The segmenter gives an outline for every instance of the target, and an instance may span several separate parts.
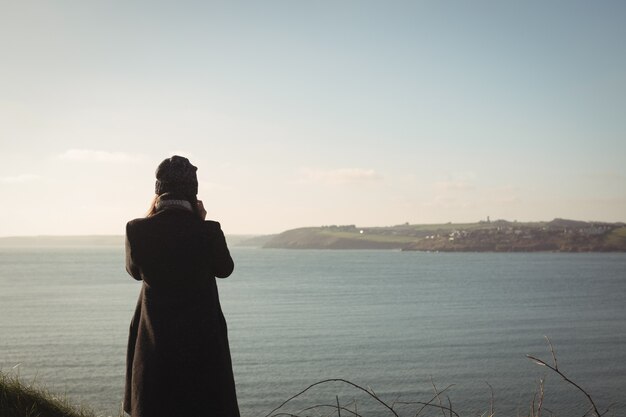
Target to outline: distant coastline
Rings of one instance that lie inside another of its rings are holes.
[[[354,225],[313,227],[288,230],[269,239],[263,248],[311,249],[391,249],[408,251],[455,252],[626,252],[626,223],[589,222],[561,219],[555,219],[548,222],[515,222],[500,220],[461,224],[448,223],[444,224],[418,225],[407,224],[385,227],[358,227]]]
[[[442,252],[626,252],[626,223],[589,222],[556,218],[547,222],[521,222],[500,220],[471,223],[419,224],[406,224],[383,227],[358,227],[354,225],[336,225],[298,228],[271,235],[226,235],[230,247],[245,247],[295,249],[342,249],[346,250],[371,249]],[[72,247],[105,246],[119,247],[124,245],[124,235],[91,235],[87,236],[30,236],[0,237],[0,247]]]

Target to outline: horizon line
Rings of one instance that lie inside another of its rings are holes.
[[[361,228],[378,228],[404,226],[445,225],[454,224],[468,224],[491,223],[499,222],[520,223],[546,223],[557,220],[590,223],[615,224],[626,225],[626,221],[611,221],[589,220],[579,220],[556,217],[551,220],[525,221],[500,219],[490,220],[489,218],[471,222],[450,222],[427,223],[410,223],[406,222],[389,226],[358,226]],[[70,234],[66,235],[60,234],[40,234],[32,235],[12,235],[0,236],[0,239],[41,238],[111,238],[124,237],[124,234]],[[334,226],[357,226],[354,224],[325,224],[327,225],[307,226],[301,226],[289,229],[285,229],[280,232],[266,233],[225,233],[226,236],[264,236],[278,234],[290,230],[305,228],[314,228]]]

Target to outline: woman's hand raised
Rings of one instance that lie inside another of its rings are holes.
[[[198,200],[197,203],[198,211],[200,216],[203,221],[204,219],[205,221],[207,212],[205,209],[203,204],[201,200]]]

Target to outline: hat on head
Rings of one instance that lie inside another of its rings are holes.
[[[156,176],[155,193],[159,195],[170,192],[191,196],[197,195],[198,189],[198,183],[196,174],[197,168],[191,164],[187,158],[175,155],[170,158],[163,160],[159,165],[156,171]]]

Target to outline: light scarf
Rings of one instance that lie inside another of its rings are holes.
[[[193,211],[192,205],[189,201],[183,200],[161,200],[156,203],[155,209],[158,211],[170,208],[177,208],[184,209],[189,211]]]

